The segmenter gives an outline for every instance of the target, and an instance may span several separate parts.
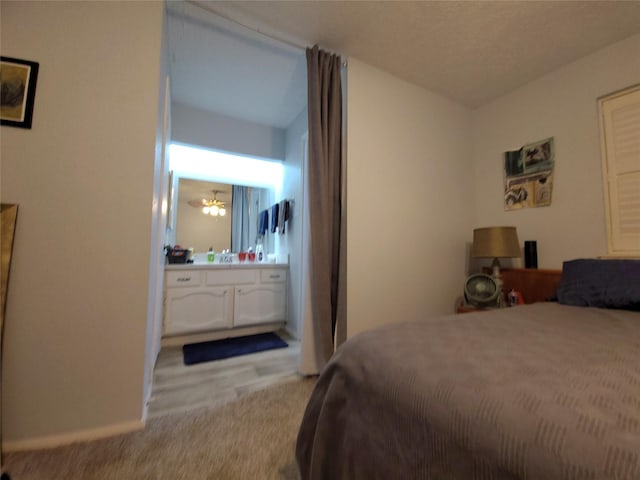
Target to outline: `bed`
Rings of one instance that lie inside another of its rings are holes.
[[[298,433],[296,456],[303,480],[414,479],[503,479],[640,480],[640,261],[580,259],[564,263],[557,302],[543,302],[496,310],[397,323],[354,336],[341,346],[320,376],[308,404]]]

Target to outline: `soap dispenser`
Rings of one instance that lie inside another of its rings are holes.
[[[255,255],[256,253],[256,261],[260,263],[264,263],[264,252],[263,248],[262,237],[258,237],[257,241]]]
[[[215,258],[215,254],[212,247],[210,247],[208,251],[207,260],[209,263],[213,263]]]

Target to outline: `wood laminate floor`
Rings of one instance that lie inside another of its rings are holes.
[[[284,332],[277,333],[288,343],[289,347],[187,366],[183,362],[182,346],[162,347],[156,363],[151,396],[148,402],[148,418],[186,411],[197,408],[229,402],[249,393],[277,384],[299,380],[303,378],[297,373],[300,351],[300,342],[293,339]]]

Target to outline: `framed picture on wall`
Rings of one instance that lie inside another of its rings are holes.
[[[1,56],[0,61],[0,124],[31,129],[36,86],[39,64],[36,62]]]
[[[504,152],[504,184],[505,211],[527,208],[547,206],[551,205],[551,197],[553,182],[553,172],[555,160],[554,147],[554,137],[546,139],[523,146],[518,150]]]

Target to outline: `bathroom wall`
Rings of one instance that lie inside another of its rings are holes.
[[[285,158],[285,131],[282,129],[241,120],[178,103],[172,103],[172,140],[176,142],[233,153],[269,159],[281,160]]]

